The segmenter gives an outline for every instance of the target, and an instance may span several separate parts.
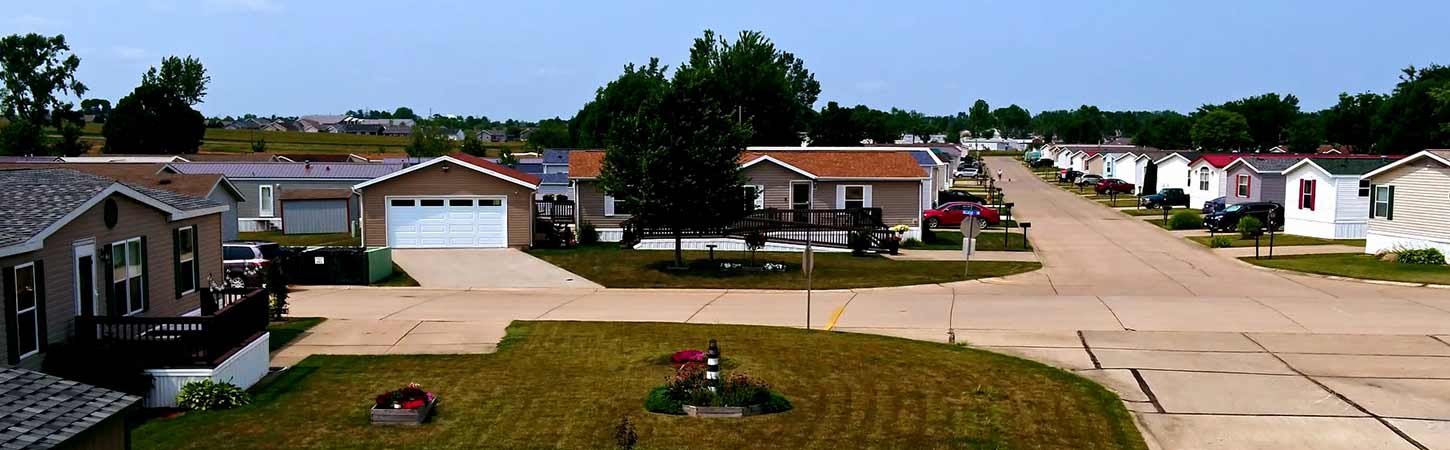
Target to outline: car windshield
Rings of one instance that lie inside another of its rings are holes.
[[[1227,207],[1224,211],[1227,212],[1237,212],[1243,209],[1244,207],[1240,204],[1235,204]]]

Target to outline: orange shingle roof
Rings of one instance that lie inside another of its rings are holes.
[[[504,175],[537,186],[541,181],[540,177],[526,173],[522,171],[498,164],[482,158],[462,153],[454,153],[448,156]]]
[[[742,153],[741,164],[747,164],[765,157],[791,166],[821,178],[926,178],[924,170],[909,153],[897,151],[841,151],[787,150],[783,151],[747,151]],[[602,170],[604,151],[584,151],[571,153],[569,163],[569,178],[597,178]]]

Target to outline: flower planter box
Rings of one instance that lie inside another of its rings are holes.
[[[412,409],[402,409],[380,408],[375,406],[370,410],[371,414],[371,423],[374,425],[421,425],[428,417],[440,399],[435,399],[434,401],[426,403],[423,407]]]
[[[742,407],[715,407],[701,406],[683,405],[683,409],[687,416],[693,417],[714,418],[737,418],[762,414],[762,409],[759,405]]]

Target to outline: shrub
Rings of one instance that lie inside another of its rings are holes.
[[[143,363],[124,347],[114,344],[79,345],[75,344],[52,344],[47,350],[42,365],[42,371],[55,376],[134,395],[146,395],[153,386],[153,377],[145,372]]]
[[[1445,256],[1441,251],[1435,248],[1407,248],[1394,250],[1396,257],[1395,261],[1404,264],[1429,265],[1442,265],[1446,264]]]
[[[250,397],[243,389],[228,382],[217,383],[209,379],[187,383],[181,389],[176,399],[178,406],[185,409],[197,411],[204,411],[228,409],[250,404]]]
[[[906,248],[911,249],[916,248],[920,248],[925,245],[922,241],[915,238],[908,238],[901,243],[901,248]]]
[[[852,231],[849,236],[849,246],[853,254],[857,256],[865,255],[866,253],[871,247],[873,243],[873,238],[870,233],[862,231]]]
[[[1237,228],[1242,238],[1250,238],[1262,234],[1263,223],[1256,218],[1249,216],[1245,216],[1240,219],[1237,226]]]
[[[748,232],[744,237],[744,244],[753,252],[765,246],[768,241],[767,236],[763,233],[756,231]]]
[[[1176,230],[1194,229],[1200,226],[1201,220],[1198,215],[1190,211],[1179,211],[1170,216],[1169,223],[1169,229]]]
[[[599,234],[596,227],[592,223],[584,222],[580,227],[580,243],[588,245],[597,243],[599,239]]]
[[[1217,236],[1212,238],[1209,244],[1210,248],[1224,248],[1231,247],[1233,243],[1232,239],[1226,236]]]

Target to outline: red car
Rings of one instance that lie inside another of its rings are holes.
[[[1134,191],[1135,185],[1120,179],[1112,178],[1105,178],[1098,183],[1093,190],[1100,194],[1105,194],[1111,192],[1125,193],[1130,193]]]
[[[1000,217],[997,211],[977,203],[967,202],[949,202],[923,212],[923,223],[929,228],[935,228],[943,226],[959,226],[967,216],[967,210],[974,210],[978,212],[979,226],[984,227],[999,223]]]

